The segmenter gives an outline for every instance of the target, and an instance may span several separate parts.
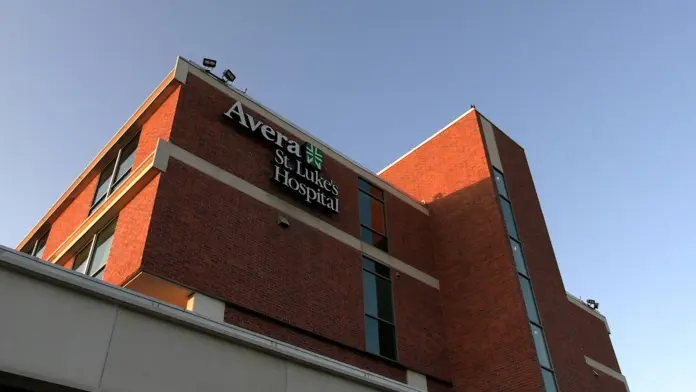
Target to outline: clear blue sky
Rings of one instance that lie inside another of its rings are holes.
[[[196,60],[209,55],[238,74],[237,86],[370,169],[379,170],[474,104],[488,117],[526,148],[567,290],[585,298],[596,298],[610,321],[613,342],[633,392],[694,391],[696,308],[694,225],[696,214],[689,204],[694,195],[696,100],[696,1],[456,1],[434,8],[421,1],[302,1],[291,7],[283,2],[122,1],[0,1],[0,176],[5,186],[0,193],[0,243],[15,246],[173,66],[177,54]]]

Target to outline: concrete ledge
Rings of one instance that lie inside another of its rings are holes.
[[[620,373],[602,364],[597,361],[585,356],[584,358],[586,364],[594,369],[599,371],[624,383],[628,392],[630,392],[627,382],[626,378]]]
[[[46,282],[48,284],[67,288],[91,297],[143,314],[147,315],[232,342],[331,374],[382,390],[401,392],[416,392],[419,390],[410,386],[385,377],[297,347],[232,325],[214,321],[116,286],[111,285],[64,268],[44,262],[37,258],[20,253],[4,246],[0,246],[0,269],[5,269]]]

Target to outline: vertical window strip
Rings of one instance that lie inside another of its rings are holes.
[[[374,246],[386,252],[388,251],[388,242],[386,230],[386,218],[383,191],[376,187],[359,177],[359,195],[358,193],[359,202],[360,240]]]
[[[390,268],[364,256],[363,257],[363,289],[365,316],[366,350],[371,353],[391,359],[396,359],[396,339],[394,319],[394,308]]]
[[[503,173],[492,167],[492,173],[499,199],[506,229],[509,239],[515,266],[519,276],[520,285],[526,309],[530,323],[530,327],[534,344],[541,369],[545,390],[547,392],[557,392],[557,385],[551,359],[540,318],[532,286],[522,248],[522,244],[517,229],[511,202],[509,197],[505,180]]]

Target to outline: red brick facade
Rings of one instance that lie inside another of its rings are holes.
[[[359,169],[324,154],[324,173],[339,186],[340,213],[332,214],[299,200],[272,180],[273,147],[223,115],[236,100],[205,77],[189,73],[182,84],[172,73],[149,108],[98,161],[43,226],[52,226],[45,254],[47,260],[86,220],[100,171],[135,132],[141,132],[134,167],[152,165],[156,173],[142,178],[136,193],[118,208],[118,220],[104,280],[121,286],[142,272],[226,303],[225,321],[405,383],[407,369],[426,375],[429,391],[543,391],[541,376],[495,187],[492,181],[489,156],[479,124],[479,115],[474,109],[380,175],[399,190],[383,186],[389,256],[412,269],[391,268],[398,356],[396,362],[366,352],[361,248],[328,235],[326,231],[293,218],[285,229],[277,221],[288,214],[172,156],[163,169],[153,155],[159,141],[167,141],[199,159],[323,221],[359,244],[360,232],[358,189]],[[620,371],[604,323],[567,299],[523,150],[499,131],[496,138],[551,353],[556,368],[560,391],[615,390],[624,383],[602,373],[597,377],[584,361],[584,355]],[[245,106],[245,111],[290,138],[283,120]],[[378,179],[366,178],[380,188]],[[415,206],[423,202],[427,210]]]
[[[452,359],[452,379],[456,390],[477,391],[542,391],[539,367],[533,360],[534,351],[515,271],[506,245],[507,241],[483,143],[475,112],[471,112],[447,129],[382,173],[383,177],[415,198],[427,201],[431,212],[431,223],[433,232],[436,266],[441,285],[440,293],[446,336]]]

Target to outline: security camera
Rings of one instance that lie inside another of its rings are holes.
[[[279,216],[278,221],[278,225],[283,228],[287,228],[290,226],[290,222],[289,221],[286,217],[282,216]]]

